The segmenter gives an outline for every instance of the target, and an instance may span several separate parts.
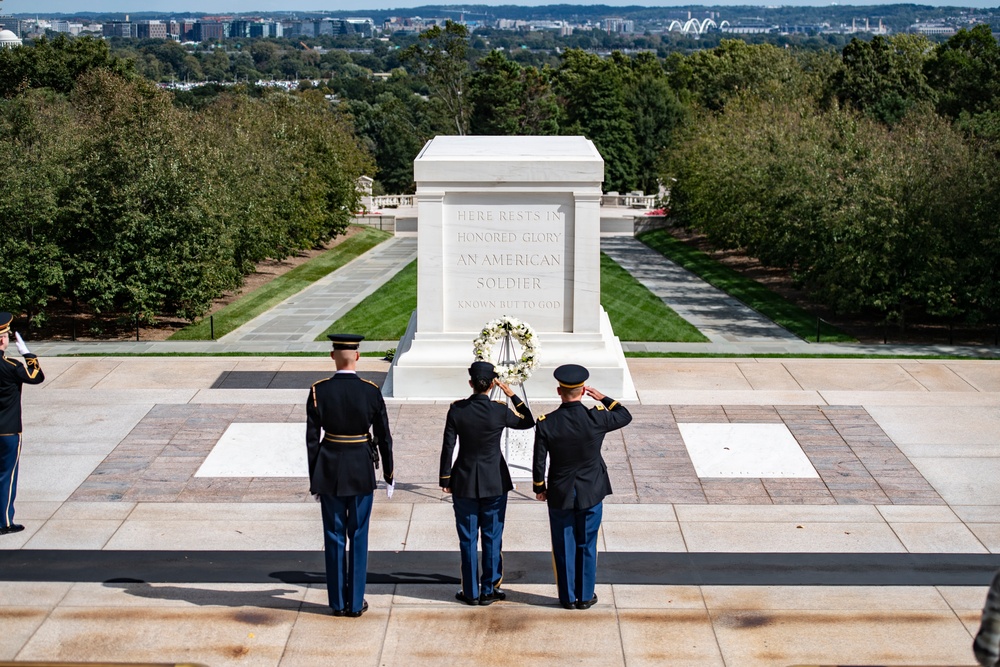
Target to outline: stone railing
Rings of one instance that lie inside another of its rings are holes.
[[[656,195],[647,195],[640,193],[630,193],[622,195],[614,193],[602,195],[601,202],[601,206],[623,207],[641,209],[653,209],[656,205]]]
[[[371,205],[370,210],[377,210],[385,208],[389,208],[412,207],[416,205],[415,199],[415,195],[379,195],[371,198]]]
[[[621,194],[612,193],[601,196],[601,206],[620,207],[649,210],[656,207],[657,196],[638,193]],[[367,211],[372,212],[388,208],[416,207],[415,195],[381,195],[373,197],[364,197],[362,201]]]

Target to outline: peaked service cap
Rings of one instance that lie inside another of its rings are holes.
[[[570,389],[582,387],[589,377],[589,372],[585,367],[574,364],[566,364],[556,368],[553,375],[561,387]]]
[[[484,361],[477,361],[472,363],[469,369],[470,378],[473,379],[481,378],[491,380],[498,377],[494,366],[492,363]]]
[[[349,334],[329,334],[328,337],[333,343],[333,350],[358,350],[361,341],[365,338],[363,335]]]

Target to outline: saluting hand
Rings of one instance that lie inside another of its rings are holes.
[[[19,332],[15,332],[15,343],[17,348],[19,352],[22,356],[30,354],[30,351],[24,342]]]
[[[509,398],[514,396],[514,392],[510,389],[508,385],[498,380],[494,380],[494,384]]]
[[[599,401],[603,400],[605,397],[605,395],[594,388],[589,386],[585,386],[584,389],[585,394]]]

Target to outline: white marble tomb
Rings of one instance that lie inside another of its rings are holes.
[[[427,143],[414,162],[418,216],[418,307],[400,344],[383,393],[397,398],[454,399],[468,394],[467,368],[474,359],[472,342],[484,325],[500,315],[514,316],[530,324],[539,333],[541,366],[524,386],[529,400],[556,399],[552,370],[563,363],[579,363],[592,371],[588,384],[617,399],[637,398],[620,344],[600,303],[600,208],[604,163],[592,142],[584,137],[530,137],[440,136]]]

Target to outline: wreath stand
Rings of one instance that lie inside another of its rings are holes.
[[[513,481],[532,480],[534,433],[534,427],[528,429],[520,430],[505,428],[502,439],[504,457],[507,463]],[[513,336],[508,328],[500,341],[498,360],[494,364],[498,366],[512,366],[517,363],[520,355],[515,352]],[[498,387],[494,386],[490,391],[490,400],[506,401],[510,410],[511,402]],[[523,383],[509,385],[516,395],[520,395],[526,407],[530,407],[528,401]]]

